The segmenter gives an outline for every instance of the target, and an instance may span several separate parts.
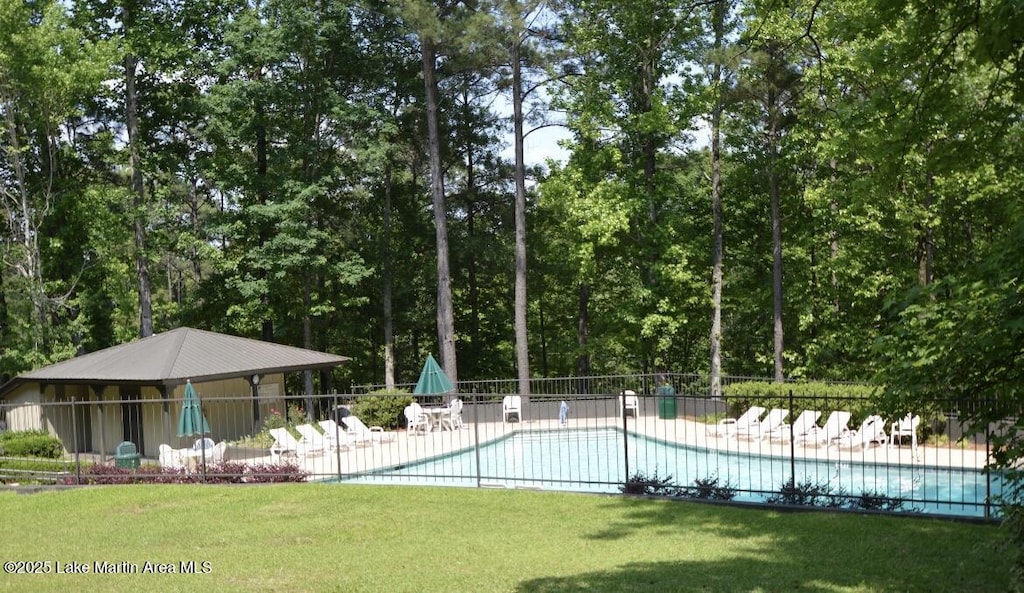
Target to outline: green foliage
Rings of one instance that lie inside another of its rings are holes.
[[[691,498],[710,500],[732,500],[737,495],[737,489],[728,483],[720,484],[718,476],[712,476],[707,478],[701,478],[695,479],[692,486],[680,488],[677,493],[677,496]]]
[[[738,416],[754,405],[762,406],[767,409],[781,408],[790,410],[789,418],[794,420],[803,410],[814,410],[822,412],[822,418],[826,418],[832,411],[841,410],[849,411],[852,416],[852,422],[858,422],[867,416],[878,412],[875,408],[879,389],[868,385],[807,382],[781,383],[764,381],[749,381],[723,385],[723,394],[727,402],[731,416]],[[790,393],[792,393],[792,409],[790,409]]]
[[[1003,517],[1004,517],[1002,525],[1005,532],[1006,542],[1009,554],[1012,559],[1011,571],[1016,582],[1013,591],[1018,592],[1024,591],[1024,552],[1024,506],[1018,501],[1004,503],[1002,507]]]
[[[413,396],[406,392],[398,390],[390,391],[383,390],[373,392],[368,396],[357,399],[352,406],[353,413],[369,426],[380,426],[387,430],[398,428],[404,420],[404,408],[414,401]]]
[[[810,479],[797,483],[791,478],[782,484],[777,492],[771,494],[766,500],[767,504],[840,508],[894,512],[915,512],[906,508],[903,500],[891,498],[881,492],[865,491],[858,496],[850,495],[842,488],[835,489],[827,482],[817,483]]]
[[[29,431],[5,431],[0,434],[0,451],[4,455],[10,457],[37,457],[51,459],[57,459],[63,457],[64,451],[62,441],[44,431],[38,430]]]
[[[661,496],[675,496],[679,490],[679,486],[674,481],[671,475],[663,477],[659,476],[656,469],[650,476],[642,472],[637,472],[629,476],[625,484],[619,487],[619,491],[625,494]]]
[[[959,419],[978,431],[1005,424],[1008,418],[1018,418],[1024,401],[1024,365],[1019,364],[1024,354],[1024,253],[1024,222],[1020,222],[1000,243],[994,245],[974,271],[936,283],[932,288],[909,291],[902,300],[892,302],[888,317],[889,328],[879,341],[877,352],[886,365],[878,380],[886,385],[885,400],[891,409],[921,409],[923,418],[951,409],[959,413]],[[1017,430],[995,430],[992,438],[994,466],[1013,470],[1024,453],[1024,444]],[[1011,473],[1011,482],[1015,483],[1020,474]]]

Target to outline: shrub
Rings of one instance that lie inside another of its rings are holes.
[[[52,459],[57,459],[63,457],[64,451],[62,441],[44,431],[38,430],[30,431],[6,431],[0,434],[0,449],[5,456],[16,457],[36,457]]]
[[[637,494],[663,496],[676,496],[680,488],[672,481],[672,475],[660,478],[656,470],[651,476],[638,472],[629,477],[624,485],[619,487],[620,492],[627,494]]]
[[[164,483],[168,484],[197,483],[223,484],[228,483],[264,483],[301,482],[306,480],[308,474],[295,464],[259,464],[251,465],[239,462],[227,461],[221,463],[208,465],[205,473],[180,469],[163,468],[155,465],[146,465],[136,469],[121,468],[108,464],[97,464],[83,469],[80,484],[107,485],[149,483]],[[62,480],[62,484],[75,484],[79,483],[75,476],[67,476]]]
[[[394,390],[389,391],[377,391],[368,396],[358,398],[352,406],[352,413],[360,418],[368,426],[380,426],[386,429],[393,429],[399,427],[404,420],[403,414],[405,407],[413,402],[413,396],[405,392]]]
[[[881,492],[863,491],[860,496],[850,495],[842,488],[835,490],[827,483],[814,483],[808,480],[795,485],[792,478],[781,486],[780,490],[767,498],[766,504],[784,504],[800,506],[815,506],[831,508],[840,508],[887,511],[892,512],[919,512],[918,509],[905,509],[903,500],[889,497]]]
[[[851,497],[851,507],[869,510],[876,510],[890,512],[901,512],[906,511],[903,500],[889,497],[883,493],[871,491],[863,491],[859,497]]]
[[[789,418],[794,419],[803,411],[809,409],[822,412],[822,417],[826,418],[832,411],[843,410],[851,412],[852,416],[851,422],[859,422],[871,414],[876,413],[874,396],[878,393],[878,388],[872,386],[855,384],[830,384],[818,382],[782,383],[759,381],[750,381],[723,385],[723,391],[731,416],[738,416],[754,405],[761,406],[767,409],[781,408],[790,410]],[[791,409],[790,392],[793,396]]]
[[[676,495],[683,497],[711,500],[732,500],[736,495],[736,488],[732,486],[727,482],[723,485],[719,485],[717,476],[705,478],[699,478],[695,480],[693,486],[681,488]]]
[[[829,502],[833,500],[830,486],[826,483],[815,483],[809,480],[796,484],[791,477],[787,482],[783,483],[778,491],[766,499],[766,504],[780,504],[802,506],[835,506]]]

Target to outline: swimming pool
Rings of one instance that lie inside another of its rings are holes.
[[[628,477],[637,474],[669,478],[679,486],[691,486],[696,479],[718,478],[719,485],[727,484],[736,489],[736,502],[763,502],[795,474],[797,483],[827,485],[831,492],[857,496],[865,492],[901,500],[905,511],[948,515],[986,517],[986,502],[1001,493],[1001,481],[973,468],[943,468],[827,460],[817,460],[738,453],[665,442],[632,433],[626,435],[618,428],[520,432],[469,449],[413,463],[347,477],[345,482],[529,488],[616,494]]]

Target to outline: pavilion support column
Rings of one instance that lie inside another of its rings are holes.
[[[163,437],[160,441],[165,443],[172,442],[171,437],[171,420],[170,413],[169,390],[168,385],[158,385],[157,388],[161,396],[162,402],[162,409],[164,433]]]
[[[105,406],[102,398],[106,385],[92,385],[91,388],[97,401],[97,410],[99,423],[100,441],[99,439],[100,451],[100,463],[105,462],[106,458],[105,415]]]
[[[250,383],[252,398],[253,422],[251,434],[255,434],[259,430],[260,424],[259,388],[258,388],[261,378],[259,374],[254,374],[246,379]]]

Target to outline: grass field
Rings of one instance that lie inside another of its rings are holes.
[[[928,519],[821,512],[789,512],[626,497],[521,491],[313,484],[286,484],[259,486],[138,485],[82,488],[26,494],[0,493],[4,532],[0,545],[6,573],[14,562],[31,562],[49,574],[3,574],[1,591],[148,591],[531,592],[782,592],[1005,591],[1009,584],[1009,566],[999,527]],[[138,569],[136,573],[95,574],[98,562],[125,570]],[[147,564],[174,568],[170,575],[144,571]],[[181,574],[182,563],[195,562],[196,574]],[[66,574],[67,569],[87,567],[87,574]]]

